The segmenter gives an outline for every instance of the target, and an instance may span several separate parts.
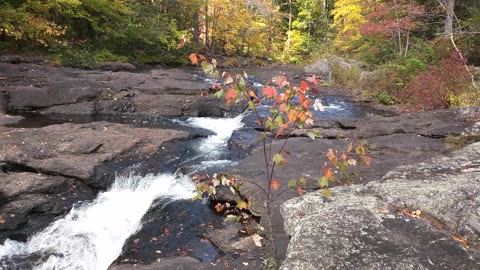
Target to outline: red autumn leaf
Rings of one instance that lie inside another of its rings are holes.
[[[273,98],[277,96],[277,91],[274,86],[270,86],[263,88],[262,93],[268,98]]]
[[[325,176],[327,179],[331,179],[332,177],[332,168],[328,168],[325,174]]]
[[[320,80],[317,76],[313,75],[312,77],[308,78],[308,81],[313,84],[317,86],[320,84]]]
[[[306,98],[305,95],[300,95],[299,98],[299,103],[302,104],[304,103]]]
[[[307,91],[309,88],[309,86],[307,82],[306,81],[302,81],[300,84],[300,89],[303,91]]]
[[[236,95],[235,90],[233,89],[229,89],[227,92],[226,96],[225,94],[225,98],[227,102],[228,103],[229,103],[235,99]]]
[[[277,190],[279,189],[280,185],[280,183],[278,181],[274,180],[272,180],[271,185],[270,185],[272,189]]]
[[[198,65],[198,61],[197,54],[195,53],[193,53],[189,55],[189,58],[192,64],[194,65]]]
[[[347,155],[344,153],[342,153],[340,157],[340,159],[344,161],[347,160]]]
[[[299,186],[297,189],[297,192],[299,196],[303,196],[303,191]]]

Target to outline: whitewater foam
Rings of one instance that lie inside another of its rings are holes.
[[[99,194],[95,201],[75,207],[64,217],[52,223],[44,230],[34,235],[25,243],[7,240],[0,247],[0,259],[4,260],[13,256],[26,255],[34,253],[50,255],[46,261],[38,263],[33,269],[40,270],[98,270],[107,269],[114,260],[121,254],[124,243],[130,236],[140,230],[142,218],[155,201],[160,199],[164,204],[176,200],[189,199],[193,197],[195,188],[190,178],[165,174],[157,175],[116,177],[116,181],[108,191]]]

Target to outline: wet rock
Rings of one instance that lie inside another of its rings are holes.
[[[24,117],[20,116],[13,115],[1,114],[0,115],[0,126],[16,124],[17,123],[24,119]]]
[[[136,66],[130,63],[114,62],[106,61],[108,62],[102,62],[98,64],[99,68],[103,70],[116,72],[121,71],[132,71],[137,69]]]
[[[475,123],[472,119],[478,119],[480,112],[480,107],[472,107],[468,108],[464,108],[441,110],[421,112],[408,114],[392,117],[385,117],[375,116],[362,119],[357,122],[356,134],[360,137],[365,138],[387,135],[397,133],[413,133],[429,137],[438,138],[442,138],[448,135],[459,135]]]
[[[94,191],[78,181],[60,176],[54,176],[28,172],[21,172],[9,171],[12,167],[6,167],[7,172],[0,173],[1,184],[0,193],[0,242],[7,238],[24,241],[31,234],[46,227],[54,218],[66,213],[71,207],[75,203],[82,201],[93,199],[95,195]]]
[[[245,229],[245,225],[237,223],[229,223],[223,228],[210,231],[207,236],[207,239],[213,244],[225,253],[233,251],[239,251],[244,252],[256,249],[256,246],[252,236],[244,237],[240,237],[240,231]]]
[[[136,264],[126,264],[114,265],[110,266],[108,270],[169,270],[193,270],[206,269],[210,269],[208,265],[203,265],[198,261],[193,258],[189,257],[172,257],[168,258],[162,258],[158,260],[159,261],[148,265]]]
[[[6,93],[4,93],[0,92],[0,116],[7,113],[8,109],[8,97]]]
[[[336,268],[355,269],[472,269],[480,267],[480,258],[478,251],[480,226],[478,210],[480,206],[480,151],[480,143],[475,143],[446,157],[439,157],[418,164],[399,167],[391,171],[380,181],[371,182],[365,186],[355,185],[349,188],[333,188],[334,195],[328,203],[317,191],[282,204],[281,211],[285,219],[285,230],[292,237],[288,248],[287,257],[280,269],[332,269]],[[469,248],[451,237],[457,236],[468,240]],[[419,211],[417,216],[407,215],[398,210]]]
[[[39,64],[43,63],[47,63],[48,61],[41,57],[26,56],[18,55],[3,55],[1,56],[0,57],[0,63],[20,64],[21,63],[35,63]]]
[[[209,84],[199,77],[192,71],[177,69],[165,69],[157,68],[149,72],[134,72],[89,71],[77,69],[30,64],[10,64],[0,63],[0,79],[1,90],[8,98],[8,107],[15,111],[33,111],[45,114],[94,115],[112,115],[121,116],[125,115],[145,117],[178,116],[205,116],[214,117],[235,116],[244,111],[247,103],[240,103],[228,108],[223,99],[217,99],[212,96],[203,96],[208,92]]]
[[[73,82],[69,83],[67,82],[59,83],[61,82],[52,84],[51,88],[31,86],[16,86],[9,91],[10,101],[9,99],[10,105],[13,110],[28,111],[26,110],[45,108],[57,105],[61,105],[74,103],[86,100],[93,100],[97,95],[99,91],[98,89],[87,87],[80,87],[73,85]]]
[[[17,129],[0,135],[1,144],[0,149],[0,161],[30,170],[79,179],[90,184],[104,186],[104,175],[97,175],[96,168],[103,163],[111,160],[129,157],[144,157],[154,154],[165,141],[188,138],[188,133],[182,131],[139,128],[135,128],[125,125],[101,122],[86,124],[71,124],[53,125],[38,129]]]

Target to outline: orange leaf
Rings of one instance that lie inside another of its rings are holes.
[[[198,61],[197,54],[195,53],[193,53],[189,55],[189,58],[192,64],[194,65],[198,65]]]
[[[297,194],[298,192],[299,196],[303,196],[303,191],[299,186],[297,189]]]
[[[280,183],[278,181],[274,180],[272,180],[271,185],[270,185],[272,189],[277,190],[279,189],[280,185]]]
[[[303,81],[300,83],[300,89],[303,91],[307,91],[309,88],[309,86],[307,82]]]
[[[290,110],[287,115],[288,116],[288,120],[292,122],[298,121],[297,120],[298,116],[298,112],[295,110]]]
[[[250,97],[257,98],[256,94],[251,90],[249,90],[248,93]]]
[[[340,159],[344,161],[347,160],[347,155],[343,153],[342,152]]]
[[[226,101],[229,102],[233,101],[235,99],[236,95],[236,93],[234,89],[229,89],[227,92],[227,94],[225,96]]]
[[[463,244],[464,246],[468,246],[468,241],[465,239],[461,237],[456,235],[452,235],[452,239]]]
[[[367,156],[363,156],[363,162],[368,166],[370,166],[372,160],[373,160],[372,158]]]
[[[221,212],[223,208],[223,205],[221,203],[217,203],[215,206],[215,208],[217,212]]]
[[[265,88],[263,88],[262,93],[268,98],[273,98],[277,96],[277,91],[274,86],[269,86]]]
[[[330,161],[336,158],[336,156],[332,149],[329,149],[329,150],[326,155],[327,157]]]
[[[327,179],[331,179],[332,177],[332,168],[328,168],[325,174],[325,176]]]

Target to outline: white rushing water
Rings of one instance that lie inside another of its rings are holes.
[[[175,200],[189,199],[194,196],[195,187],[190,178],[164,174],[158,175],[116,177],[115,184],[107,191],[99,194],[96,200],[74,208],[64,217],[54,222],[44,230],[34,235],[25,243],[8,240],[0,247],[0,258],[18,255],[25,255],[34,253],[43,254],[52,254],[47,261],[33,269],[46,270],[100,270],[107,269],[114,260],[121,254],[122,248],[126,240],[141,228],[141,220],[156,199],[161,199],[165,203]]]
[[[225,151],[228,143],[228,141],[234,131],[244,126],[242,120],[245,114],[241,114],[234,118],[216,118],[202,117],[203,118],[196,117],[187,119],[187,124],[193,127],[201,128],[206,129],[213,131],[215,135],[208,136],[204,141],[203,139],[198,147],[198,150],[204,154],[209,156],[213,159],[219,155],[221,151]]]

